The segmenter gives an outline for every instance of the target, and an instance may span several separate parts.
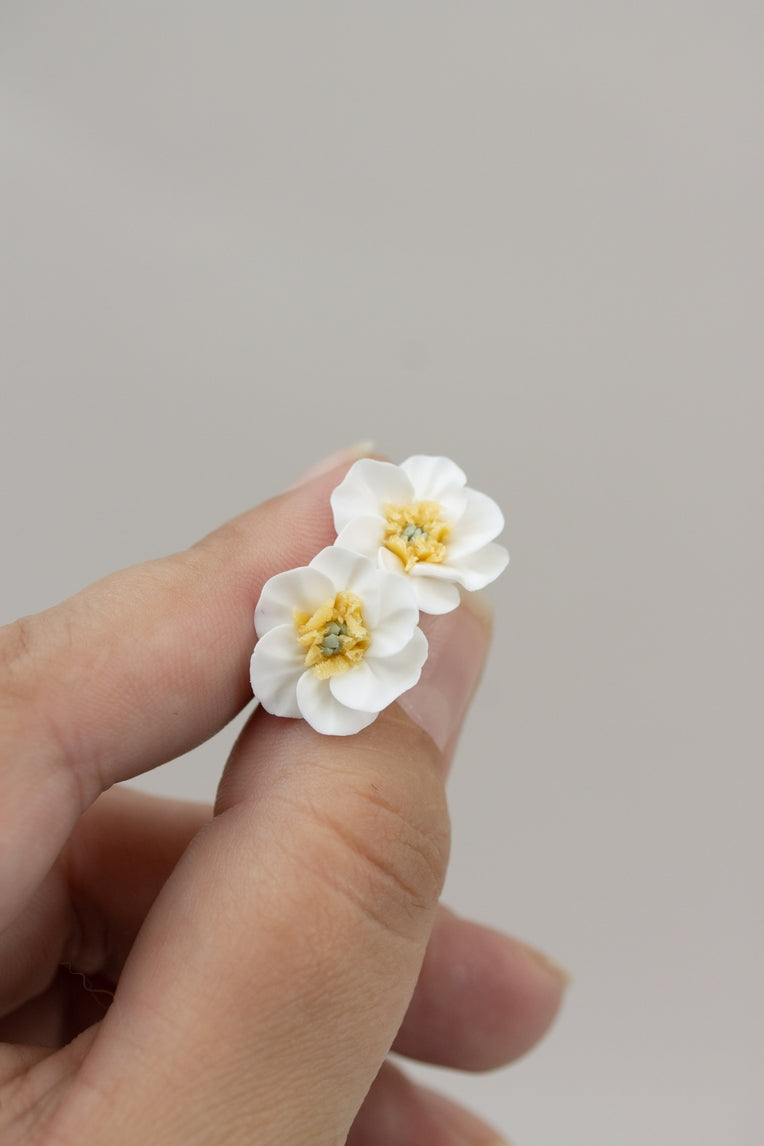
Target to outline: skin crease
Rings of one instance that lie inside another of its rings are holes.
[[[215,810],[109,787],[187,750],[215,732],[245,703],[252,611],[263,581],[278,570],[304,564],[333,537],[327,498],[348,467],[344,463],[228,524],[186,553],[112,576],[59,607],[0,633],[0,840],[0,1139],[5,1143],[73,1144],[265,1142],[342,1143],[352,1125],[353,1146],[373,1146],[384,1123],[389,1146],[404,1146],[416,1128],[432,1146],[499,1141],[497,1133],[465,1113],[445,1117],[440,1102],[383,1064],[387,1050],[463,1069],[489,1069],[527,1052],[551,1023],[565,987],[562,976],[521,943],[457,918],[436,905],[449,849],[443,781],[489,636],[485,618],[462,609],[430,623],[431,649],[448,649],[448,633],[467,625],[476,651],[473,677],[456,679],[439,653],[425,666],[432,677],[354,738],[321,738],[300,721],[279,720],[258,709],[247,723],[226,767]],[[450,706],[452,727],[433,703],[439,682],[462,700]]]

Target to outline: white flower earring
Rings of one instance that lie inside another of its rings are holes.
[[[465,473],[448,458],[416,455],[398,466],[369,459],[356,461],[330,497],[338,538],[306,566],[276,574],[265,583],[254,617],[258,638],[250,663],[250,679],[255,698],[273,715],[305,719],[319,734],[351,735],[370,725],[383,709],[418,682],[428,651],[427,640],[418,625],[419,612],[443,614],[458,607],[461,590],[481,590],[501,573],[509,561],[508,552],[494,541],[505,525],[500,509],[488,496],[467,487]]]
[[[426,638],[418,627],[418,611],[414,595],[405,582],[352,552],[329,546],[306,566],[275,575],[264,585],[254,618],[259,639],[250,660],[250,676],[253,692],[267,711],[278,716],[303,717],[317,732],[333,735],[354,734],[373,722],[381,711],[418,681],[428,650]]]
[[[481,589],[498,577],[510,559],[505,548],[493,542],[504,527],[503,515],[494,500],[466,486],[466,474],[448,458],[416,455],[399,466],[366,458],[356,462],[330,497],[338,536],[335,544],[367,556],[381,567],[405,577],[412,583],[421,612],[443,614],[457,607],[460,601],[458,585],[469,591]]]

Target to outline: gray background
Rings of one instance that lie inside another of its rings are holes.
[[[505,508],[512,567],[495,589],[499,625],[490,667],[450,784],[456,840],[446,899],[456,907],[542,944],[574,972],[569,1002],[552,1036],[522,1064],[493,1076],[437,1078],[527,1146],[758,1143],[754,1098],[761,1060],[760,778],[753,713],[755,513],[754,395],[761,382],[762,7],[748,2],[538,3],[162,3],[5,0],[0,10],[3,95],[2,582],[2,619],[43,607],[111,569],[178,547],[281,486],[327,452],[367,436],[397,460],[415,451],[450,454]],[[211,796],[231,731],[142,782],[155,791]]]

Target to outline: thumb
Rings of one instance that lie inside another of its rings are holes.
[[[444,788],[447,759],[481,670],[489,639],[485,617],[463,606],[452,613],[428,620],[432,653],[418,685],[362,732],[352,737],[321,737],[302,721],[279,720],[258,709],[235,746],[221,786],[216,817],[202,830],[163,889],[128,960],[115,1001],[85,1062],[90,1142],[147,1141],[158,1144],[254,1141],[282,1146],[344,1142],[354,1117],[395,1037],[417,980],[446,868],[449,834]],[[93,1108],[93,1095],[104,1096],[103,1108]],[[77,1103],[68,1106],[76,1125]]]

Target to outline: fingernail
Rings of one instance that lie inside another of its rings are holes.
[[[572,977],[568,971],[542,951],[523,943],[523,947],[531,961],[539,968],[567,987],[572,981]]]
[[[365,440],[335,452],[312,466],[286,489],[290,491],[328,472],[344,463],[351,463],[371,454],[374,444],[372,440]]]
[[[446,751],[458,733],[469,704],[480,679],[490,643],[492,610],[489,601],[482,593],[465,594],[461,605],[453,612],[440,616],[422,616],[419,623],[429,641],[429,654],[417,686],[399,698],[399,703],[409,717],[427,732],[442,751]]]
[[[463,1107],[458,1106],[442,1095],[429,1089],[421,1088],[418,1093],[420,1103],[427,1112],[434,1126],[444,1132],[442,1140],[452,1146],[511,1146],[508,1140],[496,1136],[496,1131]]]

